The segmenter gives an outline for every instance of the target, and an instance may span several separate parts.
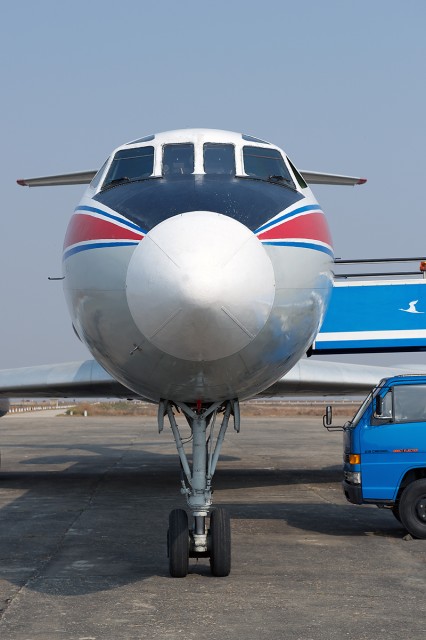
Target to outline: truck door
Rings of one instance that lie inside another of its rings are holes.
[[[370,418],[366,423],[360,434],[361,463],[362,473],[362,491],[364,499],[371,499],[394,500],[396,496],[402,478],[407,471],[415,467],[426,467],[426,384],[406,383],[400,381],[388,389],[383,401],[383,412],[381,417],[375,417],[373,410]]]

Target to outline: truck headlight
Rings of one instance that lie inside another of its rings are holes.
[[[344,477],[345,479],[348,483],[360,485],[361,483],[361,472],[344,471]]]

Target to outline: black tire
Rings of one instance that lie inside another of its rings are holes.
[[[231,535],[230,520],[228,512],[225,509],[219,508],[212,511],[210,519],[210,538],[211,542],[210,561],[211,572],[213,576],[220,577],[224,577],[228,576],[231,570]]]
[[[413,482],[405,488],[401,496],[399,504],[399,511],[401,522],[407,530],[413,537],[421,539],[426,539],[426,479],[421,479]]]
[[[189,540],[188,517],[186,511],[182,509],[173,509],[169,516],[169,527],[167,539],[168,543],[169,571],[171,576],[177,578],[182,578],[186,576],[188,572],[189,556]]]
[[[401,517],[399,511],[399,504],[395,504],[391,509],[392,512],[395,518],[401,523]]]

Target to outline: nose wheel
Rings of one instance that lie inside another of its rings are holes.
[[[211,510],[212,500],[212,480],[231,414],[234,418],[234,429],[239,432],[239,415],[238,402],[234,400],[223,403],[216,403],[207,408],[197,407],[196,410],[182,403],[175,404],[165,401],[160,402],[159,411],[159,431],[163,429],[165,416],[167,415],[176,443],[182,469],[181,493],[186,496],[188,506],[193,516],[193,527],[189,529],[187,512],[182,509],[174,509],[169,515],[168,546],[169,568],[171,577],[183,578],[188,574],[189,558],[209,557],[212,576],[221,577],[229,576],[231,568],[231,535],[229,512],[222,508]],[[174,416],[173,407],[178,408],[185,416],[192,432],[188,441],[192,441],[192,469],[190,468],[179,429]],[[223,412],[223,417],[214,448],[213,439],[217,412]],[[210,514],[210,528],[207,530],[206,521]]]
[[[171,577],[182,578],[188,574],[189,564],[189,557],[204,557],[209,556],[212,575],[216,577],[225,577],[230,574],[231,566],[231,537],[230,520],[228,512],[222,508],[218,508],[211,511],[210,522],[210,528],[207,533],[207,552],[199,552],[195,551],[194,531],[189,532],[187,512],[182,509],[174,509],[169,516],[169,527],[167,537],[169,564],[169,570]]]
[[[210,565],[212,575],[218,577],[225,577],[229,575],[231,568],[231,537],[230,520],[228,512],[222,508],[218,508],[212,511],[210,519]]]
[[[167,540],[168,544],[169,572],[172,577],[181,578],[186,576],[188,572],[189,556],[189,540],[188,517],[186,511],[182,509],[173,509],[169,516],[169,526]]]

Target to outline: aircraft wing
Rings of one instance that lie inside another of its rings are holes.
[[[137,398],[137,395],[115,380],[93,359],[82,362],[38,366],[5,370],[0,370],[0,399],[21,398],[49,398],[54,397],[63,398],[104,397]],[[417,367],[392,369],[385,367],[323,361],[308,359],[303,359],[288,373],[269,388],[258,395],[263,397],[297,395],[340,395],[363,394],[369,391],[384,377],[398,373],[419,372]]]
[[[17,183],[22,186],[36,187],[39,186],[61,186],[68,185],[89,184],[97,173],[97,169],[77,172],[32,178],[22,179],[17,180]],[[308,184],[346,185],[350,186],[364,184],[367,180],[363,178],[343,175],[302,170],[300,172]]]
[[[130,398],[137,397],[134,393],[122,385],[113,378],[94,360],[87,360],[83,362],[74,362],[62,364],[37,366],[4,370],[0,370],[0,398],[12,398],[16,397],[31,398],[70,397],[74,398],[91,397],[119,397]]]
[[[341,185],[346,185],[351,186],[363,184],[368,181],[364,178],[343,175],[318,172],[305,170],[301,170],[300,172],[307,183],[312,184]]]
[[[364,395],[377,385],[382,378],[396,375],[420,373],[426,369],[420,365],[407,365],[395,367],[389,367],[347,363],[324,361],[309,358],[300,360],[293,369],[265,391],[259,395],[265,397],[289,395],[316,395],[320,396],[333,395]]]
[[[21,186],[37,187],[38,186],[59,186],[70,185],[89,184],[97,173],[97,170],[90,170],[86,171],[82,171],[70,173],[24,179],[18,179],[17,183]]]

